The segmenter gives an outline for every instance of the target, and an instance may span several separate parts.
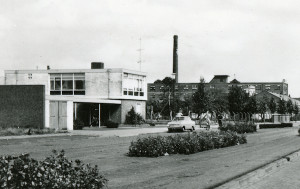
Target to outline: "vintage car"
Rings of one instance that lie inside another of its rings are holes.
[[[195,122],[191,120],[192,119],[188,116],[176,116],[172,121],[168,123],[168,131],[181,130],[181,131],[190,130],[192,131],[195,130]]]

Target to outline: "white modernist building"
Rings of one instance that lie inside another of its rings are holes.
[[[94,68],[94,70],[92,65],[92,69],[58,69],[36,70],[5,70],[4,85],[45,85],[45,127],[73,130],[73,120],[79,120],[86,125],[90,125],[99,126],[104,124],[108,120],[120,123],[124,123],[126,115],[133,106],[135,111],[140,114],[145,118],[145,107],[147,96],[146,73],[124,69],[112,69]]]

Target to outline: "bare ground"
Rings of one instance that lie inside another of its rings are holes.
[[[130,157],[126,156],[130,142],[137,137],[111,137],[105,138],[101,137],[81,136],[56,136],[56,137],[20,139],[0,140],[0,154],[18,154],[26,152],[31,154],[31,156],[36,158],[41,159],[51,154],[52,149],[60,150],[63,149],[66,151],[66,156],[72,159],[79,159],[86,163],[97,164],[100,170],[109,180],[108,184],[109,188],[212,188],[247,172],[279,158],[296,150],[300,150],[300,138],[297,134],[298,126],[293,128],[275,129],[268,129],[260,130],[256,133],[247,135],[248,143],[237,146],[207,151],[191,155],[173,155],[155,158],[135,157]],[[163,133],[159,135],[167,135],[167,133]]]

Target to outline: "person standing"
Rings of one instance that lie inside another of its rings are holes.
[[[222,122],[223,116],[219,113],[217,117],[218,121],[219,128],[220,127],[222,127]]]
[[[206,130],[210,130],[210,120],[207,116],[206,118],[206,122],[207,126],[206,125]]]

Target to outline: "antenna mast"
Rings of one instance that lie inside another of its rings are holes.
[[[142,39],[140,37],[139,39],[139,44],[140,46],[138,50],[136,51],[139,51],[139,59],[137,63],[139,64],[140,72],[141,70],[141,66],[143,61],[142,60],[142,51],[143,49],[141,47],[141,43]]]

